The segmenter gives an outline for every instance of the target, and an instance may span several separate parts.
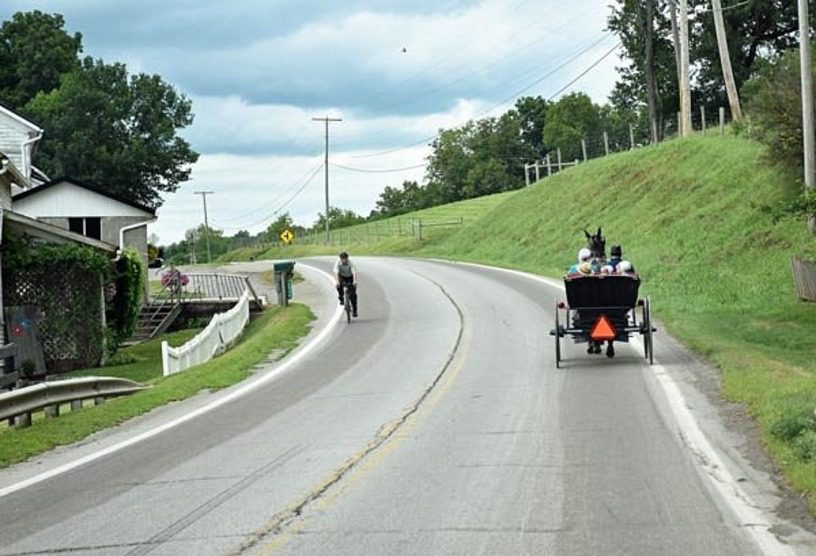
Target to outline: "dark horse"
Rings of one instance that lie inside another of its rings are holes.
[[[601,227],[599,227],[596,234],[590,234],[587,230],[583,230],[587,239],[587,248],[592,252],[592,265],[595,269],[602,267],[606,264],[605,246],[606,240],[602,233]],[[602,342],[597,342],[589,338],[588,343],[587,353],[591,353],[600,354],[602,350],[601,348]],[[615,352],[614,349],[613,340],[609,340],[607,346],[606,353],[607,357],[614,357]]]
[[[602,233],[601,227],[599,227],[596,234],[591,234],[585,230],[584,231],[587,241],[587,248],[591,251],[593,260],[597,261],[602,265],[606,262],[605,247],[606,240]]]

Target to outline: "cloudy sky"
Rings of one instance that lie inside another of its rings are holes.
[[[609,0],[233,0],[65,0],[57,1],[4,1],[0,13],[5,18],[15,11],[37,9],[64,14],[68,30],[82,32],[86,55],[127,63],[131,71],[158,73],[194,100],[195,123],[182,133],[201,154],[191,180],[167,198],[152,229],[164,244],[180,239],[185,230],[202,222],[201,201],[192,191],[214,190],[208,201],[211,225],[231,234],[241,228],[259,232],[281,211],[289,211],[298,223],[311,224],[323,206],[323,124],[311,120],[324,114],[344,120],[331,126],[331,204],[368,214],[385,185],[399,186],[405,178],[422,181],[428,142],[438,129],[460,125],[469,119],[502,113],[521,95],[552,96],[617,43],[604,29]],[[613,54],[569,90],[585,90],[598,102],[604,101],[613,84],[617,57]]]

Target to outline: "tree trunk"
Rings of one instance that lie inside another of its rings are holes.
[[[724,80],[732,115],[732,119],[737,122],[742,120],[742,115],[738,91],[734,78],[727,42],[722,13],[722,9],[721,0],[711,0],[715,25],[715,28]]]
[[[639,9],[641,16],[642,28],[644,39],[645,58],[643,71],[646,81],[651,143],[656,144],[661,140],[662,130],[662,109],[658,89],[655,67],[654,44],[654,0],[645,0],[645,9]]]
[[[670,17],[672,33],[678,84],[678,91],[679,89],[679,85],[681,81],[681,67],[680,44],[679,31],[677,17],[677,7],[676,0],[669,0],[670,12]]]

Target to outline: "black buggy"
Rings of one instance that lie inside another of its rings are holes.
[[[564,278],[567,302],[558,302],[556,308],[555,328],[550,333],[555,339],[556,368],[561,366],[561,339],[570,336],[575,343],[599,344],[603,342],[628,342],[631,335],[636,333],[642,335],[644,344],[644,354],[649,363],[653,364],[653,334],[657,330],[652,326],[649,297],[638,299],[640,280],[637,275],[600,275],[570,275]]]

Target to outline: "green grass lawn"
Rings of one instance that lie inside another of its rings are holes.
[[[560,277],[584,243],[583,230],[602,226],[609,244],[620,242],[644,278],[643,293],[652,296],[654,311],[670,332],[721,369],[724,397],[744,403],[761,426],[766,447],[782,468],[791,485],[807,495],[812,509],[816,510],[816,304],[796,299],[789,261],[792,255],[816,260],[816,239],[806,234],[804,222],[789,220],[775,224],[761,207],[778,202],[797,187],[783,172],[767,163],[763,146],[736,136],[708,136],[676,141],[592,161],[521,190],[492,198],[486,205],[478,199],[435,209],[449,218],[470,213],[465,225],[419,241],[412,237],[392,238],[349,250],[353,253],[428,256],[484,263]],[[334,253],[338,247],[324,245],[270,250],[264,256],[275,257]]]
[[[252,320],[238,343],[228,352],[206,363],[169,377],[162,377],[160,340],[155,340],[123,350],[135,359],[129,364],[78,371],[76,375],[97,375],[124,377],[150,384],[151,388],[126,397],[109,400],[100,406],[88,407],[76,412],[66,413],[55,419],[37,419],[30,428],[20,429],[8,428],[0,429],[0,468],[19,462],[58,446],[75,442],[93,433],[110,427],[173,401],[182,400],[205,390],[215,390],[232,385],[248,377],[255,366],[265,361],[273,351],[281,357],[296,346],[300,339],[308,333],[313,315],[307,306],[292,303],[288,308],[271,308]],[[196,330],[186,330],[164,336],[170,343],[180,345],[195,334]]]

